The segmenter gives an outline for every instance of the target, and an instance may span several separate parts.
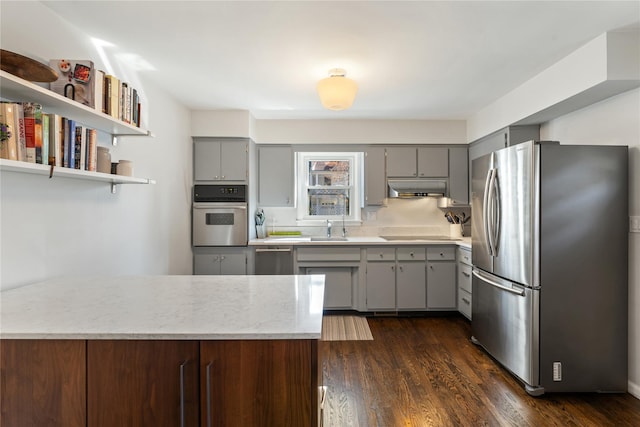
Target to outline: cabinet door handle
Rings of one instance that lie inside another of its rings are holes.
[[[468,299],[464,298],[462,298],[462,301],[467,304],[470,304],[470,301]]]
[[[413,258],[414,258],[414,253],[412,252],[410,252],[410,257]]]
[[[380,258],[383,258],[383,253],[381,253],[379,254]]]
[[[207,421],[206,426],[211,427],[212,423],[211,404],[211,380],[210,376],[212,364],[214,362],[210,362],[206,367],[206,394],[207,416]]]
[[[442,253],[439,254],[441,255],[439,256],[444,257],[444,254]]]
[[[185,368],[187,361],[182,362],[179,367],[180,385],[180,427],[186,427],[185,420],[185,392],[184,388],[185,378]]]
[[[220,259],[223,260],[225,259],[225,256],[221,256]]]
[[[391,266],[391,270],[394,271],[395,271],[395,266]]]
[[[465,272],[462,272],[462,274],[466,277],[470,277],[470,274]]]
[[[224,181],[225,177],[224,174],[223,176],[222,174],[221,179],[223,179]]]
[[[403,272],[403,266],[399,266],[400,273],[401,272]]]

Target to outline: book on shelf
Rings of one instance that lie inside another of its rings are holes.
[[[75,121],[67,118],[63,118],[64,131],[63,148],[63,167],[75,169],[75,129],[76,125]]]
[[[94,84],[93,82],[94,90],[94,103],[93,107],[100,112],[104,112],[104,92],[103,94],[104,86],[104,82],[105,72],[102,70],[95,70],[94,77]]]
[[[97,132],[95,129],[87,128],[86,130],[87,152],[87,171],[97,171]]]
[[[85,170],[86,143],[84,127],[76,123],[75,129],[74,142],[74,169]]]
[[[95,104],[94,100],[95,94],[94,78],[95,72],[93,61],[87,60],[50,59],[49,66],[55,70],[59,75],[58,79],[50,83],[50,90],[89,107],[94,108]]]
[[[62,119],[61,115],[53,114],[47,114],[49,121],[49,165],[62,166],[62,146],[63,142]]]
[[[40,154],[40,164],[42,161],[41,157],[42,141],[42,105],[32,102],[22,102],[21,104],[23,108],[26,151],[26,161],[32,163],[37,163],[37,155]]]
[[[1,157],[7,159],[14,160],[18,160],[18,145],[19,133],[17,125],[18,122],[15,116],[15,103],[3,102],[0,108],[0,122],[3,127],[3,135],[6,139],[2,142]]]
[[[18,160],[27,162],[26,136],[24,114],[24,109],[22,105],[23,104],[15,103],[14,111],[16,123],[16,128],[18,132],[17,138],[18,154]]]
[[[105,82],[107,82],[105,86],[106,92],[105,98],[105,102],[107,106],[108,114],[113,117],[119,119],[120,109],[119,105],[120,89],[120,80],[116,77],[112,75],[108,74],[105,77]]]
[[[50,126],[49,115],[45,114],[42,114],[42,129],[41,136],[42,144],[40,153],[41,163],[45,165],[49,165],[49,128]]]

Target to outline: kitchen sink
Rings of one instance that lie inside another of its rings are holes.
[[[408,236],[379,236],[388,241],[448,241],[458,241],[463,240],[458,238],[452,238],[448,236],[421,236],[412,235]]]
[[[311,237],[311,241],[329,241],[327,242],[336,241],[348,241],[348,238],[344,237]]]

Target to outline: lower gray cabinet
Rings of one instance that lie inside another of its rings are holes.
[[[470,320],[472,319],[472,277],[471,250],[464,248],[457,248],[457,276],[458,298],[458,311]]]
[[[397,263],[396,280],[396,306],[398,310],[422,310],[426,309],[426,291],[427,287],[425,263],[425,248],[413,247],[398,247],[396,254]]]
[[[194,254],[194,275],[247,275],[247,254],[243,252],[237,252],[238,253],[214,253]]]
[[[368,310],[377,311],[396,310],[395,287],[396,278],[395,275],[395,260],[393,261],[385,261],[367,262],[366,277],[366,304]]]
[[[426,284],[425,261],[425,247],[401,247],[395,248],[379,247],[367,249],[366,286],[366,293],[367,309],[375,311],[406,310],[426,310]]]
[[[296,247],[295,264],[294,270],[300,274],[316,274],[325,275],[324,309],[353,309],[358,307],[356,301],[358,290],[360,261],[361,257],[360,248],[351,246],[324,246],[320,247]]]
[[[427,310],[457,310],[456,273],[456,257],[455,247],[441,246],[427,247]]]
[[[351,309],[353,306],[353,280],[354,268],[350,267],[313,267],[305,269],[305,274],[312,275],[325,275],[325,282],[324,305],[324,309]]]

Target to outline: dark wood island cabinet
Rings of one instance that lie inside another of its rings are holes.
[[[49,426],[74,427],[151,426],[155,427],[274,426],[302,427],[319,425],[319,388],[323,385],[319,352],[324,284],[323,276],[292,276],[266,279],[273,283],[253,286],[257,276],[235,276],[221,288],[219,276],[173,278],[153,281],[155,295],[163,295],[163,283],[176,287],[170,293],[183,291],[194,298],[187,304],[193,310],[172,324],[166,324],[166,318],[172,318],[171,308],[158,306],[158,311],[169,310],[156,331],[139,332],[149,326],[154,315],[148,313],[131,318],[128,333],[120,332],[116,319],[104,319],[110,309],[94,315],[113,325],[112,332],[80,322],[70,331],[74,315],[60,314],[69,324],[53,326],[59,333],[51,332],[44,319],[32,319],[25,325],[19,314],[25,303],[36,307],[44,303],[34,290],[3,293],[3,327],[0,343],[1,380],[0,423],[3,427]],[[274,292],[285,299],[272,306],[279,311],[271,320],[267,314],[268,308],[255,306],[268,304]],[[241,308],[221,299],[221,294],[237,292],[231,299],[244,302]],[[154,298],[145,291],[131,289],[131,302],[139,307],[136,295]],[[194,312],[215,308],[218,314],[203,317]],[[116,279],[125,288],[135,285],[136,279]],[[76,315],[88,314],[92,307],[83,307]],[[92,294],[91,286],[84,282],[87,294]],[[216,325],[215,319],[227,319]],[[56,305],[55,296],[50,303]]]

